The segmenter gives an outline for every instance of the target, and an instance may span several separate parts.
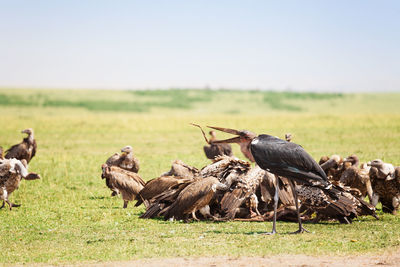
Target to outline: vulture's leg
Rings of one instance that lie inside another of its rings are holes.
[[[20,207],[22,205],[20,204],[11,203],[12,205],[12,207]]]
[[[298,198],[294,183],[291,179],[288,179],[289,183],[293,193],[294,197],[295,204],[297,213],[297,216],[299,224],[299,229],[296,231],[291,234],[297,234],[305,232],[309,232],[309,231],[302,227],[302,224],[299,210],[298,203]]]
[[[126,200],[124,200],[124,203],[123,208],[127,208],[128,204],[128,201]]]
[[[372,204],[375,208],[378,203],[380,198],[378,194],[374,193],[373,192],[372,199],[370,202],[370,204]]]
[[[196,214],[195,216],[196,211],[195,209],[192,213],[192,217],[197,221],[201,221],[196,217]]]
[[[5,205],[5,201],[3,199],[3,203],[0,208],[1,210]]]
[[[273,223],[273,227],[271,232],[268,232],[264,234],[271,235],[276,234],[276,225],[277,213],[277,209],[279,198],[279,178],[276,174],[275,176],[275,187],[274,202],[274,206]]]
[[[9,205],[9,209],[12,210],[12,208],[13,204],[12,204],[8,199],[4,201]]]

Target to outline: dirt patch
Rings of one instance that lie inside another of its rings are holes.
[[[346,256],[342,257],[336,256],[319,256],[321,257],[302,255],[277,255],[266,257],[243,257],[235,258],[222,256],[220,257],[208,257],[186,258],[147,259],[137,260],[133,261],[104,263],[89,264],[89,266],[97,267],[108,266],[119,266],[123,267],[132,266],[179,266],[189,267],[193,266],[197,267],[204,266],[339,266],[378,266],[400,266],[400,249],[387,251],[380,255],[368,255]]]

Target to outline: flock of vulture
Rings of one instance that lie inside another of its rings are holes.
[[[200,169],[186,164],[179,160],[173,162],[170,170],[153,179],[146,182],[139,175],[139,162],[134,155],[132,147],[128,146],[121,149],[121,154],[115,152],[102,166],[102,177],[114,196],[121,195],[124,202],[123,207],[127,208],[129,202],[136,200],[135,206],[144,205],[146,209],[140,218],[151,218],[162,217],[166,220],[207,220],[222,221],[231,220],[254,221],[273,221],[272,235],[276,232],[276,220],[299,221],[299,233],[306,231],[302,226],[302,221],[318,222],[322,220],[337,220],[341,223],[351,223],[354,218],[365,215],[370,215],[378,219],[375,210],[376,205],[381,202],[383,211],[395,214],[400,206],[400,168],[378,159],[360,165],[357,155],[351,155],[346,158],[336,155],[322,157],[318,163],[300,146],[292,142],[292,134],[285,134],[285,140],[268,135],[257,135],[251,132],[217,127],[210,128],[236,135],[236,137],[225,140],[217,140],[215,131],[210,131],[211,139],[207,138],[200,126],[192,124],[200,128],[207,143],[203,150],[212,163]],[[11,147],[3,154],[3,150],[0,146],[0,198],[3,202],[1,209],[7,203],[10,209],[19,206],[9,201],[9,196],[19,185],[22,179],[31,180],[40,179],[40,175],[28,172],[28,164],[37,152],[33,129],[27,129],[21,132],[28,135],[22,142]],[[241,160],[233,156],[232,149],[229,143],[238,143],[243,154],[249,161]],[[368,196],[369,202],[363,200]]]

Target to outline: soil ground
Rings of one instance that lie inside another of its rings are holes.
[[[113,262],[89,264],[92,267],[115,266],[119,266],[123,267],[132,266],[183,266],[187,267],[192,266],[261,266],[343,266],[400,266],[400,248],[392,251],[387,251],[380,255],[368,255],[346,256],[318,256],[296,255],[278,255],[267,257],[243,257],[235,258],[222,256],[218,257],[179,258],[155,259],[146,259],[122,262]]]

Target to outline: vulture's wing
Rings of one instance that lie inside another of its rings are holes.
[[[14,145],[13,146],[9,148],[6,152],[5,157],[7,159],[15,158],[20,160],[23,159],[27,159],[29,155],[28,154],[28,150],[27,145],[28,144],[22,143]]]
[[[209,197],[209,194],[213,194],[212,189],[212,185],[219,182],[217,178],[211,177],[206,178],[197,180],[189,185],[184,189],[183,189],[174,203],[164,211],[163,210],[162,214],[166,220],[173,217],[176,219],[183,219],[184,215],[189,212],[200,202],[201,202],[204,197]]]

